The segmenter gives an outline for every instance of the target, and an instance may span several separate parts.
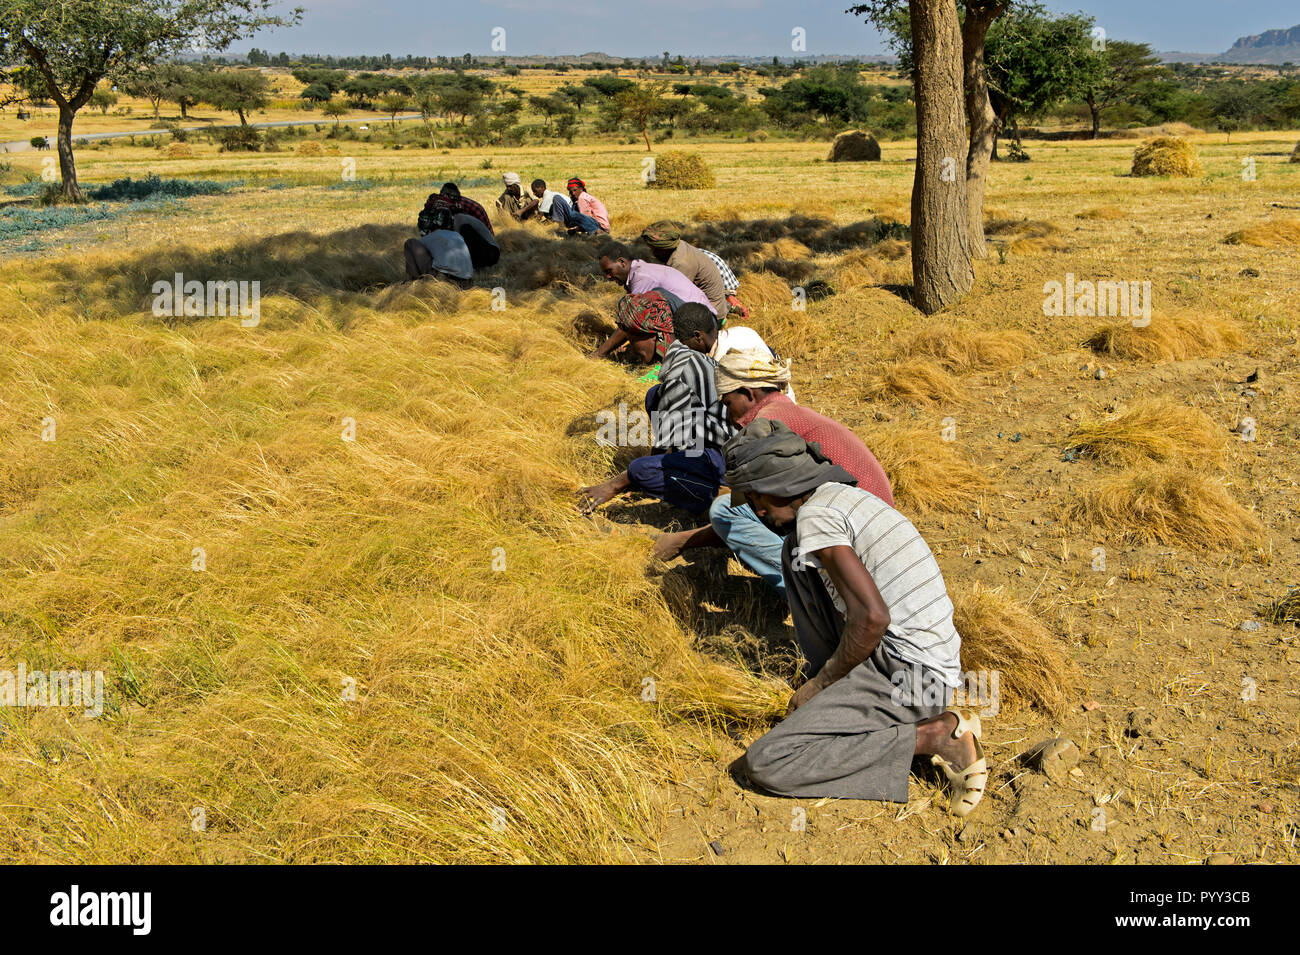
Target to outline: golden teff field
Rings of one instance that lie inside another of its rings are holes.
[[[699,143],[718,183],[691,193],[643,187],[643,147],[607,145],[418,153],[343,142],[344,155],[227,155],[198,144],[186,160],[131,146],[79,152],[83,184],[141,175],[242,181],[227,193],[141,207],[5,243],[0,282],[0,668],[103,670],[107,684],[103,717],[57,708],[0,709],[0,858],[34,862],[672,861],[1295,862],[1300,765],[1296,608],[1276,605],[1300,580],[1300,246],[1300,164],[1287,164],[1295,135],[1191,136],[1205,173],[1197,179],[1130,178],[1135,139],[1027,144],[1034,161],[993,165],[987,204],[993,251],[961,306],[927,319],[908,305],[907,221],[914,143],[885,143],[882,163],[826,164],[827,144]],[[585,242],[501,224],[502,261],[465,293],[435,281],[405,284],[400,252],[425,196],[448,178],[489,206],[505,169],[557,183],[579,174],[610,208],[617,238],[669,216],[736,267],[757,329],[793,362],[799,401],[853,426],[888,469],[901,505],[935,549],[958,608],[965,666],[1002,672],[1000,713],[986,721],[991,795],[964,826],[951,819],[937,778],[915,775],[908,805],[777,799],[744,788],[729,765],[785,709],[793,646],[783,609],[721,552],[663,566],[651,558],[651,531],[684,516],[635,500],[583,519],[572,494],[617,464],[595,441],[595,413],[641,397],[632,372],[583,357],[616,298]],[[154,315],[154,282],[187,279],[260,281],[261,321]],[[1152,320],[1045,314],[1046,282],[1151,282]],[[1046,775],[1020,758],[1034,744],[1060,735],[1078,752]],[[794,310],[790,287],[821,278],[837,293]],[[8,181],[40,172],[40,155],[16,154]]]

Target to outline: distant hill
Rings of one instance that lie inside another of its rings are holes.
[[[1256,64],[1280,65],[1286,63],[1300,64],[1300,24],[1291,28],[1270,30],[1258,35],[1239,37],[1230,49],[1222,53],[1196,53],[1179,51],[1161,52],[1156,54],[1162,62]]]
[[[1255,36],[1247,36],[1237,39],[1230,49],[1218,57],[1221,61],[1232,63],[1248,63],[1279,64],[1288,62],[1300,64],[1300,24],[1289,29],[1274,29]]]

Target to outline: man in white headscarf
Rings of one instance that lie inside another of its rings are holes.
[[[526,200],[523,193],[521,178],[517,172],[505,172],[502,177],[504,186],[504,191],[495,203],[497,208],[508,213],[515,219],[521,218],[526,208],[537,203],[530,197]]]

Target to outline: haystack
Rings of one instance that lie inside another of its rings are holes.
[[[881,150],[878,142],[873,136],[860,130],[851,130],[840,133],[835,137],[828,158],[828,162],[861,161],[879,161],[881,157]]]
[[[1199,177],[1204,173],[1194,147],[1186,140],[1174,137],[1159,137],[1137,148],[1134,153],[1131,175],[1136,176]]]
[[[189,158],[193,158],[193,150],[189,144],[181,142],[171,142],[164,149],[165,156],[172,159]]]
[[[655,157],[655,179],[647,184],[655,188],[673,189],[696,189],[711,188],[716,184],[715,176],[700,153],[681,151],[669,151]]]
[[[1300,163],[1300,142],[1297,143],[1290,157],[1289,162],[1292,163]]]
[[[308,140],[297,145],[296,154],[303,156],[321,156],[325,153],[322,146],[319,142]]]

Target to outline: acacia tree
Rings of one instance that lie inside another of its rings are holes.
[[[1091,115],[1091,134],[1093,139],[1098,138],[1102,111],[1120,103],[1133,100],[1148,82],[1166,77],[1169,71],[1161,65],[1147,44],[1109,39],[1098,53],[1096,73],[1087,81],[1084,98]]]
[[[246,114],[251,111],[265,108],[269,102],[270,83],[265,74],[256,69],[234,69],[215,72],[204,82],[198,95],[200,100],[220,110],[237,113],[242,126],[247,126]]]
[[[264,27],[294,25],[301,20],[302,8],[295,8],[284,16],[271,14],[277,0],[62,0],[58,4],[42,0],[0,0],[0,62],[15,62],[33,71],[59,110],[57,142],[61,179],[61,198],[84,203],[85,197],[77,182],[71,127],[78,111],[88,103],[101,79],[124,80],[132,73],[153,67],[159,60],[200,44],[216,52]]]
[[[961,21],[963,84],[966,118],[969,125],[969,140],[965,165],[968,231],[971,254],[977,258],[986,258],[988,254],[985,238],[983,209],[989,165],[994,152],[1001,122],[991,104],[985,57],[986,38],[991,25],[1006,12],[1013,0],[959,0],[957,4]],[[913,71],[910,15],[902,8],[903,0],[874,0],[852,7],[848,12],[865,16],[883,30],[900,58],[900,64],[905,71]]]
[[[648,152],[652,151],[647,130],[648,125],[652,119],[663,114],[666,107],[666,100],[662,94],[665,87],[661,82],[647,86],[637,86],[616,94],[615,100],[623,118],[627,120],[641,131],[645,140]]]
[[[917,115],[917,153],[911,205],[911,231],[914,303],[924,314],[932,314],[958,301],[970,291],[974,281],[967,217],[966,178],[956,172],[956,159],[966,147],[961,32],[954,0],[910,0],[909,13],[915,64],[913,77]]]

